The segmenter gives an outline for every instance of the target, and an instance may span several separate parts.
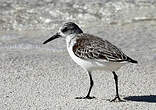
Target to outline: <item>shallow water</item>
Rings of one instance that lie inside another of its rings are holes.
[[[0,30],[36,30],[40,29],[51,30],[56,28],[56,27],[64,22],[71,21],[77,22],[79,24],[83,27],[84,27],[109,24],[116,25],[124,25],[124,24],[136,22],[143,21],[155,22],[156,18],[156,12],[155,14],[156,6],[156,2],[153,0],[147,1],[149,0],[117,0],[119,1],[113,0],[97,0],[96,2],[92,0],[88,1],[89,0],[82,0],[84,1],[76,0],[75,1],[69,0],[31,0],[30,1],[24,0],[8,0],[10,1],[1,0],[0,3]]]

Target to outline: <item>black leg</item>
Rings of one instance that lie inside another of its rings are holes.
[[[113,73],[115,82],[116,90],[116,95],[114,99],[112,100],[111,101],[111,102],[118,101],[122,101],[119,96],[118,89],[118,77],[114,71],[111,73]]]
[[[90,86],[87,96],[83,97],[76,97],[76,99],[92,99],[96,97],[91,97],[90,94],[92,88],[94,84],[92,77],[91,72],[88,72],[90,80]]]
[[[86,97],[90,97],[90,93],[92,88],[94,84],[91,73],[89,72],[88,72],[90,79],[90,87],[88,93]]]

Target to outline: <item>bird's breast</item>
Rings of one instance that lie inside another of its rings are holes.
[[[124,64],[119,63],[104,61],[105,60],[90,59],[84,59],[80,58],[74,54],[73,49],[73,47],[76,42],[76,38],[72,36],[68,36],[66,37],[67,49],[69,54],[72,59],[79,65],[83,68],[88,71],[98,70],[113,71],[117,70]]]

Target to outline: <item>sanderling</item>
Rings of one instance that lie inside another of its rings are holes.
[[[43,43],[43,44],[47,44],[46,43],[57,38],[64,37],[66,38],[67,49],[70,55],[74,61],[88,72],[90,80],[90,87],[88,93],[85,97],[77,97],[77,99],[91,99],[96,97],[90,97],[90,93],[94,83],[92,77],[91,72],[94,70],[101,70],[110,71],[113,73],[115,82],[116,90],[116,95],[114,99],[110,101],[122,101],[119,96],[118,89],[118,77],[115,72],[117,70],[122,66],[126,64],[127,63],[137,63],[137,62],[126,55],[118,48],[114,45],[112,44],[108,41],[93,35],[85,33],[79,28],[79,26],[72,22],[67,22],[61,27],[60,27],[58,32],[50,38]]]

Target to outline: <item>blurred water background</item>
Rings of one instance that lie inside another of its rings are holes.
[[[124,25],[130,23],[142,21],[151,21],[155,22],[156,18],[156,1],[154,0],[6,0],[1,0],[0,3],[0,30],[4,31],[5,30],[42,30],[40,29],[48,30],[55,29],[58,24],[72,20],[78,23],[82,26],[99,25],[109,24],[114,25]]]

